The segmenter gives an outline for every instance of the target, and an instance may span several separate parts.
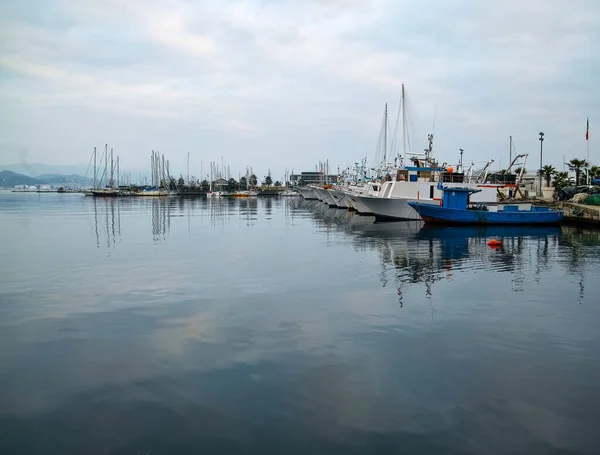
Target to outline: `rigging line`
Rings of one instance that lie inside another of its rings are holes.
[[[372,167],[376,167],[380,160],[381,156],[381,152],[383,140],[383,137],[385,129],[385,123],[386,119],[384,114],[380,125],[380,129],[376,149],[375,156],[375,160]]]
[[[92,162],[94,155],[92,154],[90,158],[90,160],[88,164],[84,178],[83,184],[85,185],[86,179],[87,181],[87,176]]]
[[[390,150],[390,157],[393,153],[394,157],[398,155],[397,149],[398,145],[398,130],[401,113],[401,99],[400,99],[398,104],[398,108],[396,116],[395,126],[394,127]]]

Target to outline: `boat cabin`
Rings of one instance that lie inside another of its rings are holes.
[[[442,202],[442,206],[447,208],[464,210],[468,208],[470,195],[481,191],[480,189],[459,187],[453,188],[442,187],[441,185],[437,187],[443,191]]]

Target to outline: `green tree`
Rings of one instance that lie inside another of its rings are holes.
[[[282,185],[280,181],[276,181],[274,184],[275,187],[281,187]]]
[[[521,167],[517,168],[516,168],[514,172],[515,172],[516,175],[518,175],[521,173],[521,169],[523,172],[523,174],[524,176],[527,172],[528,171],[524,168],[519,168]]]
[[[185,185],[185,181],[183,177],[183,176],[180,175],[180,177],[177,182],[177,184],[180,188],[181,187]]]
[[[204,191],[208,191],[210,188],[210,183],[206,179],[202,181],[200,185],[202,190]]]
[[[256,186],[258,182],[257,178],[255,174],[251,174],[249,180],[250,185],[252,188],[256,187]]]
[[[595,165],[590,167],[589,171],[591,179],[600,178],[600,167]]]
[[[169,182],[168,188],[171,190],[176,190],[177,188],[177,183],[175,179],[176,178],[170,177]]]
[[[571,181],[569,177],[568,172],[556,172],[554,175],[554,180],[553,184],[556,190],[557,191],[561,191],[559,190],[563,188],[570,185]]]
[[[268,187],[270,187],[272,184],[273,183],[272,178],[270,175],[268,175],[265,177],[264,184]]]
[[[584,159],[580,159],[574,158],[568,163],[567,163],[570,169],[570,170],[575,172],[575,185],[578,186],[580,185],[580,178],[582,169],[583,169],[588,166],[587,165],[587,161]]]
[[[542,169],[538,172],[538,176],[541,172],[541,175],[545,177],[547,187],[550,187],[551,183],[552,176],[556,173],[556,169],[553,166],[549,165],[544,165]]]
[[[247,184],[247,178],[244,176],[243,175],[240,179],[239,184],[241,189],[246,189],[248,185]]]
[[[237,181],[233,178],[230,178],[227,183],[227,191],[232,192],[236,191],[238,189],[238,185]]]

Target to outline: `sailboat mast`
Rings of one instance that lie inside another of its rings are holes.
[[[403,83],[402,85],[401,98],[402,109],[402,113],[403,147],[403,162],[406,163],[406,119],[405,96],[405,88]]]
[[[105,166],[103,174],[103,179],[106,174],[107,174],[108,166],[108,151],[107,144],[105,144]]]
[[[151,156],[151,186],[154,186],[154,152],[152,149]]]
[[[117,177],[117,187],[121,186],[120,185],[119,167],[119,157],[117,157],[116,165]]]
[[[383,149],[383,162],[384,166],[386,166],[387,160],[387,132],[388,112],[387,103],[385,103],[384,120],[384,128]]]
[[[111,148],[110,156],[111,168],[111,172],[109,186],[112,188],[114,185],[114,167],[113,152],[113,148]]]
[[[95,146],[94,148],[94,170],[93,185],[93,189],[96,189],[97,181],[97,151]]]

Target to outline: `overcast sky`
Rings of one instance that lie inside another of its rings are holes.
[[[463,148],[465,162],[495,159],[501,168],[508,164],[508,135],[513,135],[517,153],[531,152],[528,168],[537,168],[539,161],[538,132],[545,131],[544,162],[561,166],[563,156],[586,158],[585,121],[589,115],[591,159],[600,165],[600,2],[596,0],[409,1],[401,0],[250,0],[246,1],[124,0],[11,0],[0,2],[0,163],[39,162],[62,164],[88,163],[93,147],[109,143],[121,157],[123,168],[147,168],[151,149],[163,151],[176,170],[184,171],[188,151],[194,173],[199,174],[200,162],[225,161],[236,175],[250,164],[260,177],[270,168],[277,177],[286,169],[309,170],[320,160],[329,159],[330,168],[375,156],[384,103],[389,102],[393,125],[402,83],[406,84],[411,149],[424,150],[428,133],[435,133],[434,152],[441,161],[457,162],[459,148]]]

